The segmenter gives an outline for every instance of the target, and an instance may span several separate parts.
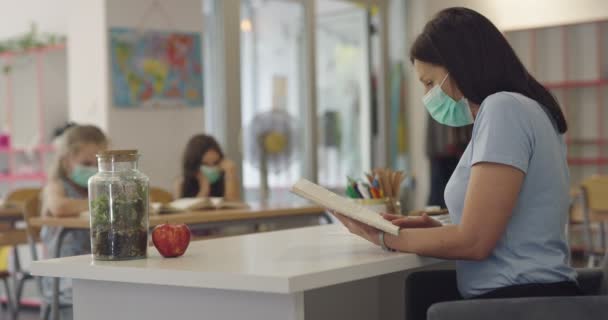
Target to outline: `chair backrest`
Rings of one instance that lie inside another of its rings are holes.
[[[9,193],[6,197],[5,202],[12,205],[23,206],[28,200],[34,196],[38,196],[41,190],[40,188],[20,188],[22,189],[17,189]]]
[[[174,200],[173,195],[169,192],[161,188],[155,187],[150,187],[149,194],[150,198],[150,202],[156,202],[165,204],[170,202]]]
[[[603,176],[597,175],[589,178],[582,182],[581,186],[583,193],[584,199],[583,199],[588,209],[597,213],[608,213],[608,176]]]
[[[36,243],[40,241],[40,228],[32,226],[30,222],[32,218],[39,217],[41,214],[41,193],[39,189],[39,192],[31,197],[25,203],[23,212],[27,235],[28,242],[32,261],[36,261],[39,259],[38,254]],[[41,277],[35,277],[38,293],[41,297],[45,297],[45,293],[43,289],[42,281]]]
[[[587,255],[594,256],[595,251],[591,225],[592,222],[598,222],[603,223],[608,221],[608,176],[604,175],[595,175],[582,182],[581,187],[583,202],[584,241],[585,241]],[[608,249],[602,263],[604,276],[603,277],[603,291],[608,290]],[[606,248],[606,243],[601,243],[599,248]],[[589,262],[593,264],[593,259]],[[602,236],[602,241],[604,241]]]
[[[41,206],[40,193],[38,193],[25,202],[23,212],[26,229],[30,244],[34,243],[39,241],[40,228],[32,226],[30,222],[31,218],[39,217],[41,213]]]
[[[14,246],[28,243],[27,234],[25,230],[13,229],[15,230],[9,230],[0,232],[0,247],[5,246]]]
[[[22,188],[13,191],[8,194],[5,199],[5,204],[19,208],[22,210],[28,200],[34,197],[37,197],[40,192],[41,188]],[[24,244],[28,244],[28,234],[26,230],[14,229],[10,228],[10,229],[2,231],[0,235],[0,246],[12,246]]]

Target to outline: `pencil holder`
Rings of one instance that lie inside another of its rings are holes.
[[[386,208],[388,213],[396,214],[398,215],[402,215],[402,207],[399,198],[391,197],[389,197],[385,199],[386,203]]]

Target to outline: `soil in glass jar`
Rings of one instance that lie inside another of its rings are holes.
[[[148,241],[147,218],[147,187],[134,180],[130,181],[113,182],[96,186],[97,198],[93,199],[91,212],[92,224],[91,233],[93,254],[96,260],[126,260],[146,258],[147,254]]]

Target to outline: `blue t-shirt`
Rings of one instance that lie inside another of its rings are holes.
[[[495,289],[511,285],[533,283],[550,283],[570,280],[575,281],[576,273],[569,265],[569,252],[565,232],[569,202],[569,176],[564,139],[540,104],[520,94],[508,92],[500,92],[489,96],[483,101],[474,123],[472,138],[445,189],[445,199],[452,221],[458,225],[461,219],[472,166],[477,163],[486,162],[505,164],[523,171],[525,176],[517,202],[504,233],[489,257],[482,261],[456,261],[459,292],[466,298],[486,293]]]

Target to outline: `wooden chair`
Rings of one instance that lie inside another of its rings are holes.
[[[40,228],[31,225],[30,220],[41,215],[41,208],[40,193],[26,202],[23,210],[27,236],[27,240],[29,245],[32,261],[36,261],[39,260],[36,245],[40,240]],[[50,306],[52,302],[52,296],[45,296],[43,289],[42,281],[41,277],[36,277],[28,273],[29,279],[23,278],[18,284],[16,290],[17,297],[19,297],[22,293],[24,285],[24,281],[30,279],[35,279],[39,295],[41,298],[41,305],[40,310],[41,314],[41,318],[46,320],[50,318],[50,313],[51,309]],[[64,304],[60,303],[59,308],[66,308],[71,307],[71,304]]]
[[[39,195],[41,188],[22,188],[13,191],[6,196],[5,201],[5,205],[23,209],[28,200]],[[9,225],[7,229],[2,230],[0,237],[1,246],[10,246],[15,247],[24,244],[28,244],[28,238],[26,230],[20,230],[14,229],[15,225]],[[22,270],[19,256],[17,249],[14,252],[14,274],[10,276],[14,276],[18,284],[23,284],[26,280],[31,279],[29,273]],[[20,309],[21,291],[15,288],[15,298],[12,302],[10,308],[14,318],[16,318]]]
[[[30,246],[30,252],[33,261],[37,259],[36,244],[39,240],[39,230],[31,230],[27,222],[28,210],[39,213],[39,209],[40,203],[39,199],[41,192],[41,188],[25,188],[21,189],[18,189],[12,192],[7,196],[6,201],[9,205],[15,206],[21,208],[26,226],[26,230],[17,230],[21,234],[17,244],[26,244]],[[17,280],[15,290],[15,304],[14,309],[16,314],[18,315],[20,308],[20,303],[22,296],[24,286],[26,281],[34,279],[30,272],[22,270],[17,257],[16,260],[16,274]],[[31,205],[36,205],[34,210]]]
[[[585,250],[585,254],[588,260],[588,267],[594,267],[600,260],[602,255],[597,252],[602,252],[606,245],[606,223],[608,220],[608,176],[594,176],[582,182],[581,186],[581,190],[584,232]],[[598,225],[600,241],[598,249],[595,244],[592,229],[593,224]]]
[[[168,203],[174,200],[173,195],[169,192],[161,188],[155,187],[150,187],[149,193],[150,201],[151,202],[163,203],[164,204]]]
[[[11,192],[5,197],[4,201],[4,205],[9,207],[13,207],[22,208],[26,201],[34,195],[36,195],[40,192],[40,188],[21,188]],[[14,225],[6,223],[8,224],[0,224],[0,231],[8,230],[13,229]]]
[[[8,310],[10,315],[10,318],[14,320],[17,319],[17,315],[18,307],[14,296],[13,295],[9,285],[9,280],[12,275],[6,270],[2,270],[0,273],[0,279],[4,284],[7,301]],[[0,246],[15,246],[23,243],[27,241],[27,233],[23,230],[8,230],[0,233]]]
[[[34,196],[38,197],[42,189],[38,188],[20,188],[22,189],[17,189],[8,194],[4,202],[8,205],[12,205],[21,207]]]

